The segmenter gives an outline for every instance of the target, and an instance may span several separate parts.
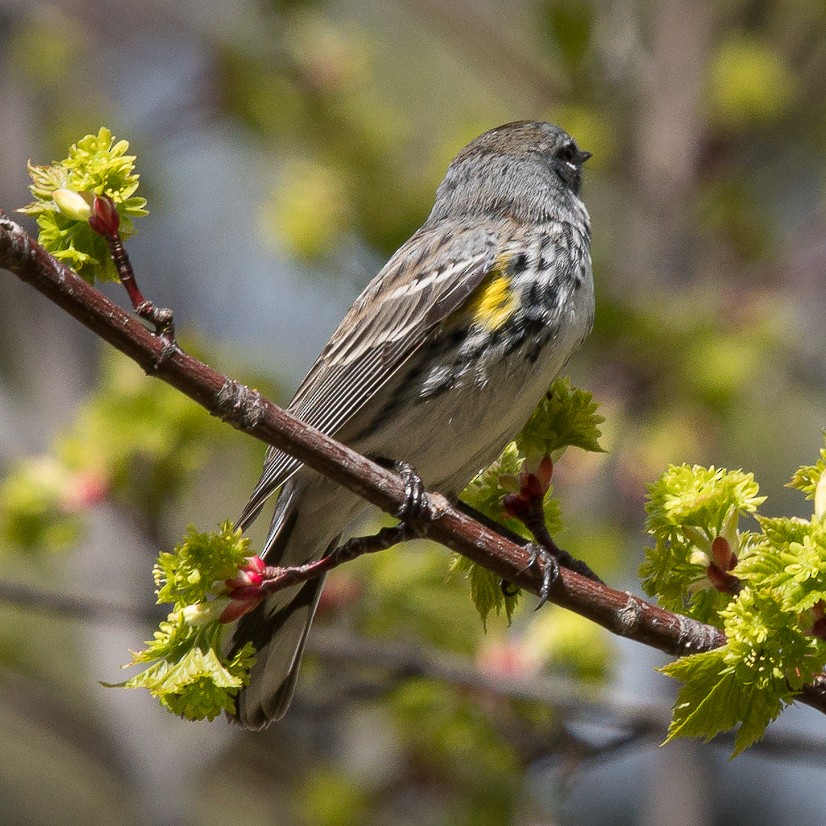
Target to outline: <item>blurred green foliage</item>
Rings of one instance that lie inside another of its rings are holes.
[[[786,64],[785,57],[773,47],[754,38],[736,35],[723,39],[710,63],[708,97],[709,118],[712,124],[723,129],[738,130],[775,122],[789,110],[797,93],[797,79]]]
[[[176,390],[160,381],[150,381],[135,363],[111,348],[102,353],[99,382],[65,430],[57,434],[49,457],[23,459],[10,469],[0,488],[0,546],[34,552],[67,548],[82,536],[83,511],[103,501],[115,501],[154,534],[163,515],[180,504],[194,478],[217,450],[254,449],[253,445]],[[190,352],[201,352],[197,343]]]

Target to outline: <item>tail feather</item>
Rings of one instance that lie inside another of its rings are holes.
[[[234,719],[245,727],[258,729],[283,716],[291,701],[305,644],[325,580],[320,578],[267,596],[262,603],[239,620],[231,641],[231,653],[236,652],[248,642],[252,642],[256,650],[249,684],[239,692]],[[263,554],[268,564],[289,566],[316,559],[338,544],[340,533],[354,512],[364,506],[359,498],[316,476],[298,476],[288,482],[279,494]],[[246,512],[239,522],[244,528],[256,514]]]
[[[234,636],[233,648],[237,648],[249,641],[256,647],[256,659],[250,684],[239,693],[235,718],[245,728],[262,729],[271,721],[279,719],[285,714],[293,696],[303,650],[323,586],[323,578],[306,582],[288,603],[278,605],[277,593],[241,619]]]
[[[271,595],[239,620],[232,637],[231,654],[250,642],[255,646],[255,663],[250,674],[250,683],[239,692],[234,720],[248,728],[262,728],[270,722],[284,716],[292,698],[302,654],[325,579],[319,578]],[[329,488],[334,498],[327,495],[324,489],[294,478],[280,492],[262,554],[270,565],[295,565],[320,557],[338,542],[338,536],[343,526],[329,511],[341,495],[335,487]],[[245,528],[256,514],[248,509],[238,522]]]

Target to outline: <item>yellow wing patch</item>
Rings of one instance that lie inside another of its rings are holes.
[[[504,274],[498,264],[485,278],[471,296],[467,309],[473,322],[492,332],[506,323],[518,306],[518,298],[511,288],[511,278]]]

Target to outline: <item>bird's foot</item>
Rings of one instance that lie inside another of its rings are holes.
[[[559,576],[560,563],[556,555],[551,551],[536,543],[531,543],[525,547],[529,554],[529,561],[523,570],[528,570],[541,562],[542,585],[539,592],[540,600],[535,610],[539,610],[548,601],[551,589]]]

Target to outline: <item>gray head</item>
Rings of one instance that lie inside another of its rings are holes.
[[[428,221],[465,216],[486,216],[509,217],[519,221],[541,221],[565,216],[566,211],[580,212],[582,208],[579,198],[582,180],[582,165],[592,155],[579,149],[573,139],[562,129],[549,123],[524,121],[506,124],[489,131],[476,138],[460,151],[450,164],[444,179],[437,189],[435,204]]]

